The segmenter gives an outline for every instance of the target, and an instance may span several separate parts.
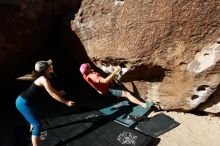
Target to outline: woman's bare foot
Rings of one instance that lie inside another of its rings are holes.
[[[142,107],[148,109],[146,108],[150,108],[155,105],[154,104],[152,101],[148,101],[145,103],[144,104]]]

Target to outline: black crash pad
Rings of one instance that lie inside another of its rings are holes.
[[[104,116],[99,112],[97,111],[90,111],[92,112],[87,112],[75,114],[68,115],[55,117],[50,118],[43,120],[42,121],[42,128],[40,136],[41,140],[40,144],[43,146],[54,145],[58,145],[63,143],[63,141],[67,141],[72,138],[73,140],[73,137],[78,137],[81,135],[82,135],[86,134],[87,130],[97,124],[95,123],[100,121],[99,120]]]
[[[155,142],[156,138],[149,136],[143,134],[137,131],[130,128],[124,126],[120,124],[113,121],[110,121],[99,127],[90,133],[72,141],[65,145],[70,146],[116,146],[125,146],[123,145],[130,146],[152,146]]]
[[[125,146],[123,145],[132,146],[138,146],[153,145],[155,138],[151,136],[147,136],[138,131],[124,126],[113,121],[109,121],[110,119],[103,116],[101,112],[97,111],[93,111],[91,112],[87,112],[78,114],[74,114],[56,117],[50,118],[44,121],[42,130],[41,135],[41,139],[40,145],[43,146],[53,145],[54,146],[112,146]]]
[[[156,115],[150,118],[151,119],[146,119],[142,122],[136,125],[135,129],[139,130],[140,131],[145,134],[155,137],[157,137],[174,128],[178,126],[181,123],[179,123],[169,116],[163,113],[160,113]]]

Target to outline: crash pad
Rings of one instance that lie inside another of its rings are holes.
[[[155,142],[156,138],[149,136],[145,135],[138,131],[124,126],[111,120],[98,111],[91,111],[93,112],[88,112],[77,114],[73,114],[62,116],[49,118],[45,120],[42,124],[43,128],[41,134],[41,140],[40,145],[43,146],[53,145],[56,146],[98,146],[122,146],[126,145],[131,146],[135,145],[136,146],[144,146],[151,145]]]
[[[150,106],[148,108],[144,108],[139,105],[137,105],[133,104],[128,101],[123,101],[116,103],[112,105],[105,107],[99,110],[99,111],[105,115],[110,117],[113,118],[114,121],[119,123],[125,126],[129,127],[133,127],[137,122],[132,120],[128,118],[129,115],[136,116],[141,116],[149,114],[152,110],[152,108],[153,104],[149,102],[150,103],[146,103]]]
[[[146,119],[142,122],[138,123],[135,128],[136,129],[145,134],[148,135],[155,137],[157,137],[165,133],[178,126],[180,123],[176,121],[171,117],[163,113],[160,113],[150,118]]]

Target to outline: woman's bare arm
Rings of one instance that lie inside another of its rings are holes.
[[[56,100],[69,106],[73,106],[74,104],[74,102],[72,101],[68,101],[66,100],[58,94],[57,95],[58,91],[55,90],[51,85],[51,84],[48,79],[42,76],[43,77],[38,78],[35,82],[37,83],[35,84],[41,84],[39,85],[45,87],[46,91]]]
[[[106,78],[102,78],[100,79],[100,83],[107,83],[111,82],[114,77],[115,77],[116,73],[119,73],[117,72],[121,71],[121,67],[119,66],[117,66],[115,70],[108,76]]]

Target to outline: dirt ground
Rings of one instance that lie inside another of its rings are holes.
[[[176,121],[180,123],[180,125],[173,129],[159,136],[160,140],[158,146],[220,146],[220,117],[213,116],[209,115],[201,116],[193,114],[187,113],[172,112],[168,112],[162,111],[162,112],[171,117]],[[149,117],[154,116],[154,115],[160,113],[158,112],[154,112],[149,115]]]

